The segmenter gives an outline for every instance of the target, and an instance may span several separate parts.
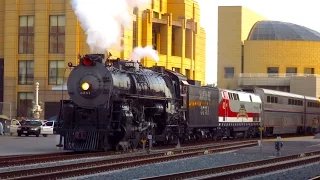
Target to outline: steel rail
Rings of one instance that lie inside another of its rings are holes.
[[[124,154],[129,154],[131,155],[135,153],[138,154],[144,152],[138,151],[133,153],[127,152],[107,152],[85,153],[79,153],[81,154],[71,152],[43,154],[26,156],[21,156],[9,157],[0,159],[0,168],[7,167],[26,165],[42,163],[54,162],[68,160],[82,159],[95,157],[112,156]],[[254,141],[235,141],[237,142],[232,142],[221,144],[223,143],[205,144],[198,147],[201,147],[206,148],[211,147],[215,147],[219,146],[222,147],[225,145],[236,144],[240,144],[246,142],[256,142]],[[199,148],[197,147],[191,146],[188,146],[184,147],[177,148],[174,150],[181,150]],[[153,151],[159,153],[168,151],[168,149],[159,149],[161,150],[157,150]]]
[[[238,145],[226,145],[223,147],[200,148],[196,149],[179,151],[169,151],[170,153],[164,153],[152,154],[141,156],[125,157],[116,159],[112,159],[104,160],[82,163],[66,165],[34,169],[23,170],[19,171],[15,171],[0,173],[0,178],[9,179],[20,180],[43,179],[41,180],[53,179],[66,178],[71,177],[91,174],[109,171],[131,167],[161,162],[192,157],[221,152],[247,147],[254,146],[258,143],[242,143]]]
[[[320,161],[320,151],[316,151],[312,152],[304,153],[299,154],[263,160],[236,164],[218,167],[185,172],[152,177],[144,178],[142,180],[148,180],[150,179],[155,180],[159,180],[182,179],[200,177],[203,179],[218,179],[216,180],[225,179],[234,179],[241,178],[254,175],[261,174],[276,170],[289,168],[292,167],[315,162]],[[275,164],[278,163],[285,162],[291,160],[296,160],[298,161],[289,162],[281,164]],[[313,157],[308,159],[301,159],[306,157]],[[216,175],[220,173],[226,173],[228,174]],[[266,165],[270,165],[266,167],[259,167]],[[209,176],[207,177],[202,177],[203,176]],[[313,156],[318,156],[314,158]],[[236,171],[241,170],[243,171]]]

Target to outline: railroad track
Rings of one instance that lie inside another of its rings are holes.
[[[26,165],[42,163],[54,162],[61,161],[72,160],[89,158],[100,157],[105,157],[112,156],[130,154],[128,155],[137,154],[144,154],[144,152],[140,150],[141,151],[133,152],[135,153],[127,152],[107,152],[85,153],[75,153],[71,152],[55,153],[41,154],[33,155],[35,154],[29,155],[17,155],[4,157],[0,157],[0,168],[7,167]],[[253,141],[235,141],[218,143],[208,144],[200,144],[196,147],[201,147],[206,148],[216,146],[214,147],[219,146],[223,147],[224,145],[228,145],[236,143],[249,142],[256,142],[252,140]],[[167,149],[161,148],[154,148],[152,152],[157,153],[166,152],[172,150],[179,150],[192,149],[195,147],[193,146],[184,146],[179,148],[174,148],[172,147],[171,149],[165,148]]]
[[[104,156],[115,155],[115,153],[108,152],[102,153],[91,153],[81,154],[70,152],[64,152],[62,153],[54,153],[31,155],[16,156],[0,157],[0,168],[13,166],[17,166],[33,164],[59,161],[77,159],[82,158],[86,158]]]
[[[63,165],[34,169],[30,169],[15,171],[6,172],[0,173],[0,179],[28,180],[39,179],[45,180],[50,179],[58,179],[79,176],[93,174],[103,172],[116,170],[131,167],[162,162],[186,158],[198,156],[215,153],[233,150],[236,149],[253,146],[257,145],[257,142],[238,142],[236,143],[231,143],[227,145],[223,145],[207,147],[202,147],[190,149],[179,150],[175,150],[169,151],[165,153],[158,153],[143,155],[123,157],[114,159],[109,159],[75,164]]]
[[[141,180],[150,180],[148,179],[156,180],[185,179],[189,178],[210,179],[224,180],[227,179],[237,179],[266,173],[294,167],[313,163],[320,162],[320,151],[316,151],[312,152],[304,153],[299,154],[264,160],[231,165],[204,169],[198,170],[166,175],[158,176],[154,177],[144,178]]]

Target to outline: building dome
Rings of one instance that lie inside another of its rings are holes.
[[[258,22],[254,24],[252,28],[248,37],[248,40],[279,40],[288,41],[292,40],[299,41],[320,41],[320,33],[306,27],[295,24],[285,22],[275,21],[258,21]]]

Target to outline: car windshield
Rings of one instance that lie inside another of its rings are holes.
[[[54,116],[52,117],[51,117],[47,120],[50,121],[58,121],[58,116]],[[62,118],[60,116],[60,121],[62,121]]]
[[[49,117],[48,121],[56,121],[58,116],[54,116],[50,118]]]
[[[53,122],[52,121],[48,121],[47,123],[46,121],[46,126],[52,126],[53,124]]]
[[[22,125],[29,125],[36,126],[40,126],[43,124],[39,121],[24,121],[26,122]]]

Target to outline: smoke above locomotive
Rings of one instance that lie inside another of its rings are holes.
[[[115,1],[107,0],[70,0],[70,2],[75,13],[75,14],[80,22],[82,28],[87,36],[87,40],[86,41],[90,49],[90,53],[94,53],[103,54],[111,48],[120,50],[124,50],[120,43],[123,39],[123,34],[122,27],[125,29],[132,29],[132,13],[130,13],[134,7],[141,8],[141,9],[146,8],[149,3],[150,5],[150,0],[119,0]],[[133,52],[130,59],[134,61],[139,61],[143,57],[149,57],[157,62],[159,59],[157,52],[149,46],[143,48],[141,47],[136,47]]]

